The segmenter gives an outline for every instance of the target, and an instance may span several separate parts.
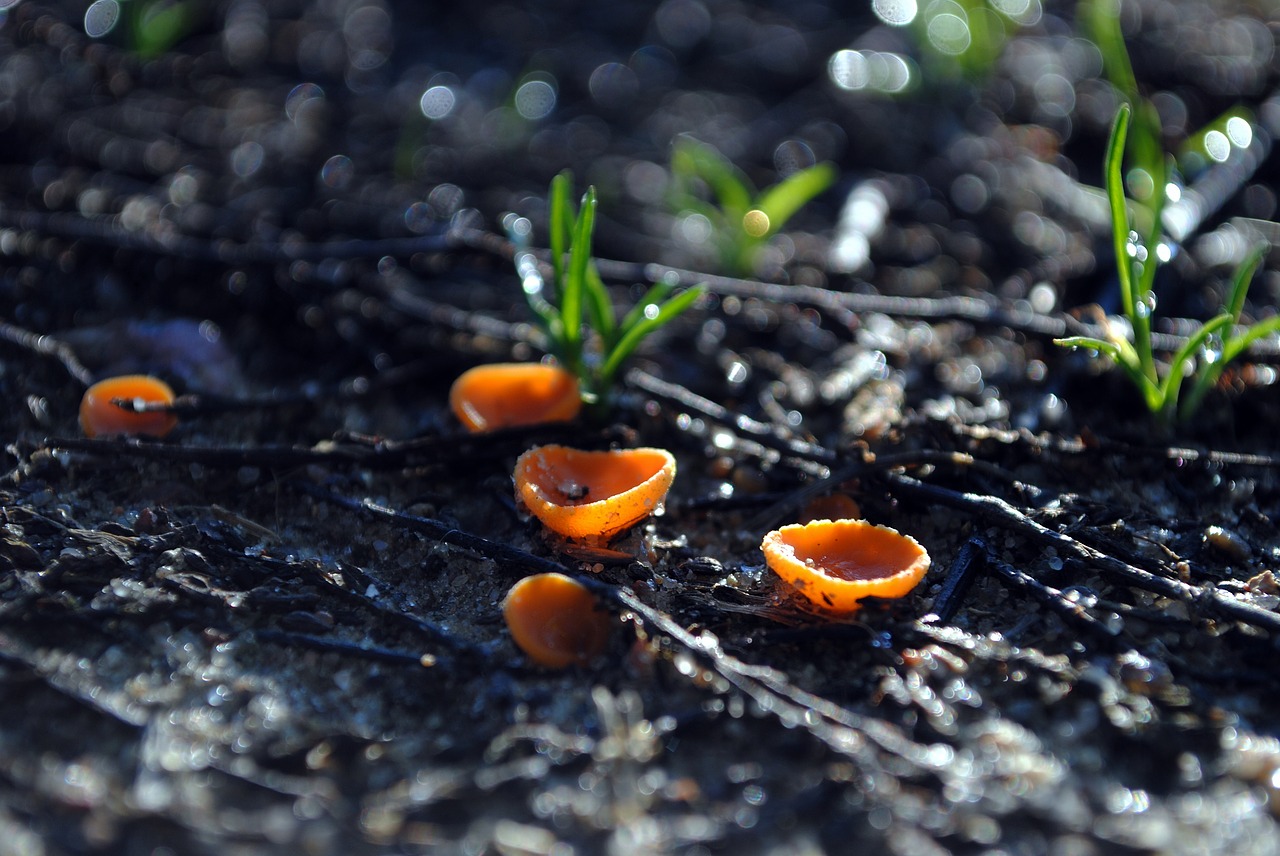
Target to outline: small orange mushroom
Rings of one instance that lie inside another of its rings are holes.
[[[675,476],[676,464],[674,457],[664,449],[646,448],[606,451],[586,451],[558,445],[535,447],[521,455],[515,467],[514,478],[519,499],[547,527],[565,537],[602,542],[654,513],[661,505]]]
[[[788,525],[765,536],[762,547],[768,565],[775,573],[821,609],[834,614],[849,614],[859,609],[864,597],[899,598],[910,592],[924,576],[930,564],[928,553],[919,543],[891,528],[859,520],[839,519]]]
[[[605,650],[611,631],[611,621],[608,613],[600,609],[593,595],[579,582],[560,573],[541,573],[522,579],[512,587],[503,602],[504,618],[516,644],[534,663],[559,670],[575,663],[586,664]]]
[[[174,413],[166,411],[135,412],[117,404],[118,399],[149,404],[172,404],[175,397],[171,388],[161,380],[147,375],[127,375],[105,379],[90,386],[83,395],[79,410],[79,419],[85,435],[90,438],[115,435],[144,435],[159,437],[166,435],[176,426],[178,419]]]
[[[536,363],[501,363],[477,366],[466,371],[455,380],[450,390],[450,404],[454,413],[470,432],[483,432],[501,428],[570,420],[577,416],[582,404],[577,378],[558,366]]]

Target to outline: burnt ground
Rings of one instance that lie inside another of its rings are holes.
[[[1116,98],[1069,4],[1032,5],[996,60],[965,75],[906,31],[825,3],[474,4],[442,12],[362,0],[126,4],[115,31],[90,39],[82,4],[22,1],[0,12],[0,386],[6,398],[0,590],[0,848],[16,854],[755,852],[1268,853],[1280,850],[1276,648],[1280,619],[1275,343],[1260,342],[1190,422],[1162,431],[1116,372],[1049,342],[1116,300],[1104,212],[1092,194]],[[601,191],[600,268],[624,306],[656,277],[709,283],[708,296],[638,353],[607,420],[467,437],[446,407],[449,382],[471,364],[540,355],[499,223],[512,210],[543,226],[547,182],[565,166]],[[1187,180],[1204,203],[1159,283],[1164,346],[1213,313],[1248,230],[1275,216],[1276,28],[1269,3],[1126,2],[1135,74],[1164,117],[1168,148],[1236,104],[1255,115],[1253,142]],[[836,623],[806,612],[763,566],[759,539],[819,494],[851,493],[867,518],[914,535],[932,554],[932,570],[914,594]],[[586,446],[657,444],[676,454],[680,469],[664,514],[594,553],[548,537],[513,505],[510,468],[522,449],[547,439]],[[814,160],[837,164],[839,182],[789,224],[752,279],[726,278],[662,201],[671,141],[684,133],[717,146],[762,184]],[[582,576],[618,620],[609,652],[590,666],[553,673],[531,666],[508,639],[499,604],[514,580],[550,566]],[[181,426],[163,442],[82,439],[75,414],[88,379],[139,369],[163,375],[183,394]],[[912,58],[918,86],[898,96],[854,88],[853,68],[892,69],[892,55]],[[1246,312],[1273,313],[1280,277],[1264,268]]]

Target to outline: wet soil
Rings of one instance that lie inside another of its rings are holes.
[[[0,489],[0,837],[13,854],[757,852],[1276,853],[1280,796],[1275,658],[1280,616],[1275,342],[1259,342],[1188,424],[1158,426],[1119,373],[1050,342],[1117,308],[1105,212],[1092,192],[1116,99],[1070,5],[1027,6],[997,61],[966,76],[907,30],[827,3],[473,4],[444,11],[364,1],[174,4],[128,2],[115,29],[96,39],[82,4],[21,2],[0,10],[0,360],[6,470]],[[1219,165],[1188,174],[1189,229],[1160,276],[1157,330],[1165,352],[1214,311],[1250,229],[1266,231],[1277,201],[1269,141],[1280,125],[1274,19],[1266,3],[1143,2],[1123,7],[1136,75],[1162,112],[1169,147],[1236,104],[1251,110],[1254,136]],[[515,211],[544,236],[546,186],[566,166],[601,192],[596,254],[617,304],[628,307],[651,282],[707,283],[707,296],[640,349],[604,418],[469,437],[447,409],[448,384],[472,364],[541,356],[500,223]],[[933,564],[913,594],[835,621],[812,612],[763,566],[761,537],[837,492],[856,500],[863,517],[913,535]],[[515,505],[510,470],[521,451],[542,442],[669,448],[679,471],[663,512],[606,546],[577,546],[549,534]],[[682,133],[716,146],[762,186],[808,163],[832,161],[841,177],[772,243],[751,278],[725,276],[689,221],[663,204],[671,142]],[[515,580],[551,568],[579,577],[616,619],[608,652],[588,665],[555,672],[532,665],[510,641],[500,603]],[[80,396],[91,379],[140,370],[166,377],[180,393],[180,426],[164,440],[83,438],[76,420]],[[918,85],[898,96],[856,87],[855,68],[888,69],[907,56]],[[1246,313],[1272,314],[1280,284],[1271,264],[1259,273]],[[167,31],[155,15],[176,8],[191,16]]]

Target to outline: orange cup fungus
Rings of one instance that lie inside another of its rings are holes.
[[[147,375],[128,375],[105,379],[90,386],[83,395],[79,410],[80,425],[88,438],[117,435],[145,435],[162,438],[176,426],[178,419],[174,413],[165,411],[136,412],[114,403],[118,400],[151,404],[172,404],[175,397],[171,388],[161,380]]]
[[[470,432],[483,432],[502,428],[572,420],[581,409],[581,397],[576,377],[558,366],[535,363],[501,363],[477,366],[466,371],[455,380],[450,390],[450,406],[457,417]]]
[[[522,579],[512,587],[503,602],[503,614],[513,639],[519,648],[538,665],[558,669],[574,664],[586,664],[605,650],[610,636],[611,622],[608,613],[598,608],[595,598],[582,584],[567,576],[557,573],[542,573]]]
[[[893,529],[861,520],[839,519],[788,525],[765,536],[762,547],[769,568],[813,603],[829,613],[846,614],[857,611],[864,597],[899,598],[910,592],[924,576],[930,564],[928,553],[916,540]]]
[[[586,451],[558,445],[545,445],[529,450],[518,458],[514,473],[517,494],[526,507],[548,528],[569,538],[593,541],[604,541],[655,512],[663,501],[675,476],[675,458],[667,450],[648,448],[607,451]]]

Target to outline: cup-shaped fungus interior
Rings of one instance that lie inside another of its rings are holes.
[[[534,447],[517,460],[514,476],[518,496],[527,508],[548,528],[569,538],[596,541],[607,539],[654,513],[662,504],[674,478],[676,467],[675,458],[666,450],[651,448],[604,451],[586,451],[558,445]]]
[[[175,397],[171,388],[161,380],[147,375],[127,375],[105,379],[90,386],[83,395],[79,410],[79,420],[85,435],[90,438],[120,435],[163,437],[176,426],[178,419],[174,413],[165,411],[138,412],[121,406],[115,401],[142,402],[148,404],[172,404]]]
[[[860,520],[840,519],[788,525],[765,536],[762,548],[769,567],[810,601],[826,612],[846,614],[857,610],[864,597],[899,598],[910,592],[921,581],[929,566],[929,555],[919,543],[893,529]]]
[[[513,586],[503,602],[504,617],[515,643],[534,663],[551,668],[564,668],[575,663],[585,664],[604,651],[609,639],[611,624],[609,614],[599,608],[595,598],[582,584],[563,574],[545,573],[524,578]]]
[[[581,397],[577,380],[573,375],[558,366],[535,363],[502,363],[477,366],[466,371],[455,380],[450,392],[450,408],[470,432],[483,432],[502,428],[572,420],[581,409]]]

